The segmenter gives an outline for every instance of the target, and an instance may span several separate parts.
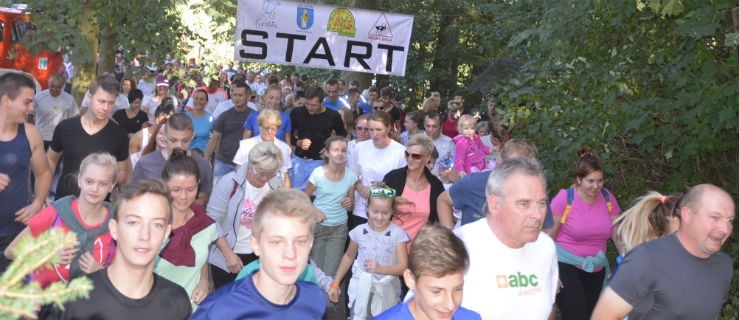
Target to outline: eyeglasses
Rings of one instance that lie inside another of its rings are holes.
[[[367,132],[369,131],[369,127],[356,127],[356,131],[363,132]]]
[[[251,167],[252,176],[257,179],[264,180],[270,180],[276,176],[277,174],[277,172],[275,171],[265,174],[257,172],[255,168],[253,167]]]
[[[395,189],[383,187],[374,186],[369,188],[369,192],[371,196],[383,196],[392,198],[396,196],[396,191]]]
[[[425,156],[422,154],[410,153],[407,151],[405,151],[405,155],[407,158],[409,157],[414,160],[420,160]]]

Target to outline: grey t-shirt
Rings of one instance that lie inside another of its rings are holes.
[[[166,162],[161,151],[154,151],[142,157],[137,163],[134,169],[131,179],[132,182],[141,179],[161,179],[163,170]],[[212,169],[210,163],[201,156],[193,152],[190,156],[197,162],[200,173],[199,192],[210,194],[212,186]]]
[[[239,112],[234,107],[222,113],[218,118],[217,118],[213,127],[213,131],[221,133],[219,148],[215,153],[215,159],[226,163],[231,164],[239,148],[239,143],[243,136],[244,130],[244,124],[252,110],[248,108],[244,111]]]
[[[725,252],[719,252],[706,259],[695,257],[684,249],[676,235],[672,234],[641,245],[628,253],[613,278],[609,286],[634,308],[629,315],[629,320],[648,319],[716,319],[721,310],[731,284],[732,264],[731,258]]]

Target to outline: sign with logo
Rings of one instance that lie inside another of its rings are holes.
[[[38,67],[39,70],[44,70],[48,69],[48,58],[39,58]]]
[[[235,59],[241,61],[294,65],[298,66],[404,76],[413,24],[413,16],[360,9],[278,0],[238,0],[237,23],[235,38]]]

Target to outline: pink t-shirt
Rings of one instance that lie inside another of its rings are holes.
[[[416,192],[411,189],[406,185],[403,190],[402,197],[410,201],[411,204],[402,205],[398,207],[399,214],[394,217],[393,218],[392,222],[402,228],[409,236],[411,240],[408,244],[408,248],[419,231],[424,226],[428,223],[430,212],[430,198],[431,186],[429,183],[424,190]]]
[[[606,201],[600,190],[595,203],[590,204],[581,199],[575,189],[572,205],[565,224],[560,225],[555,242],[564,249],[581,257],[594,256],[600,251],[606,254],[606,244],[612,233],[612,225],[611,218],[620,214],[621,210],[613,194],[608,191],[613,210],[609,214]],[[551,202],[551,208],[557,221],[562,218],[567,203],[567,189],[561,189]]]

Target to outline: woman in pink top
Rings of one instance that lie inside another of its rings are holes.
[[[608,264],[605,254],[608,239],[612,237],[612,222],[621,211],[613,194],[603,187],[604,170],[601,160],[588,149],[583,149],[578,152],[576,168],[576,182],[572,187],[560,190],[550,203],[555,223],[551,229],[546,230],[555,240],[557,247],[559,271],[562,288],[555,298],[564,319],[589,319],[599,296],[606,274],[604,267]]]
[[[444,190],[442,182],[430,172],[426,165],[431,159],[431,155],[434,149],[434,143],[424,134],[416,134],[411,136],[405,153],[407,166],[388,172],[383,179],[384,183],[398,192],[398,197],[402,197],[411,203],[399,205],[397,214],[392,221],[408,233],[412,241],[420,229],[427,224],[438,222],[438,217],[436,207],[436,199]]]

